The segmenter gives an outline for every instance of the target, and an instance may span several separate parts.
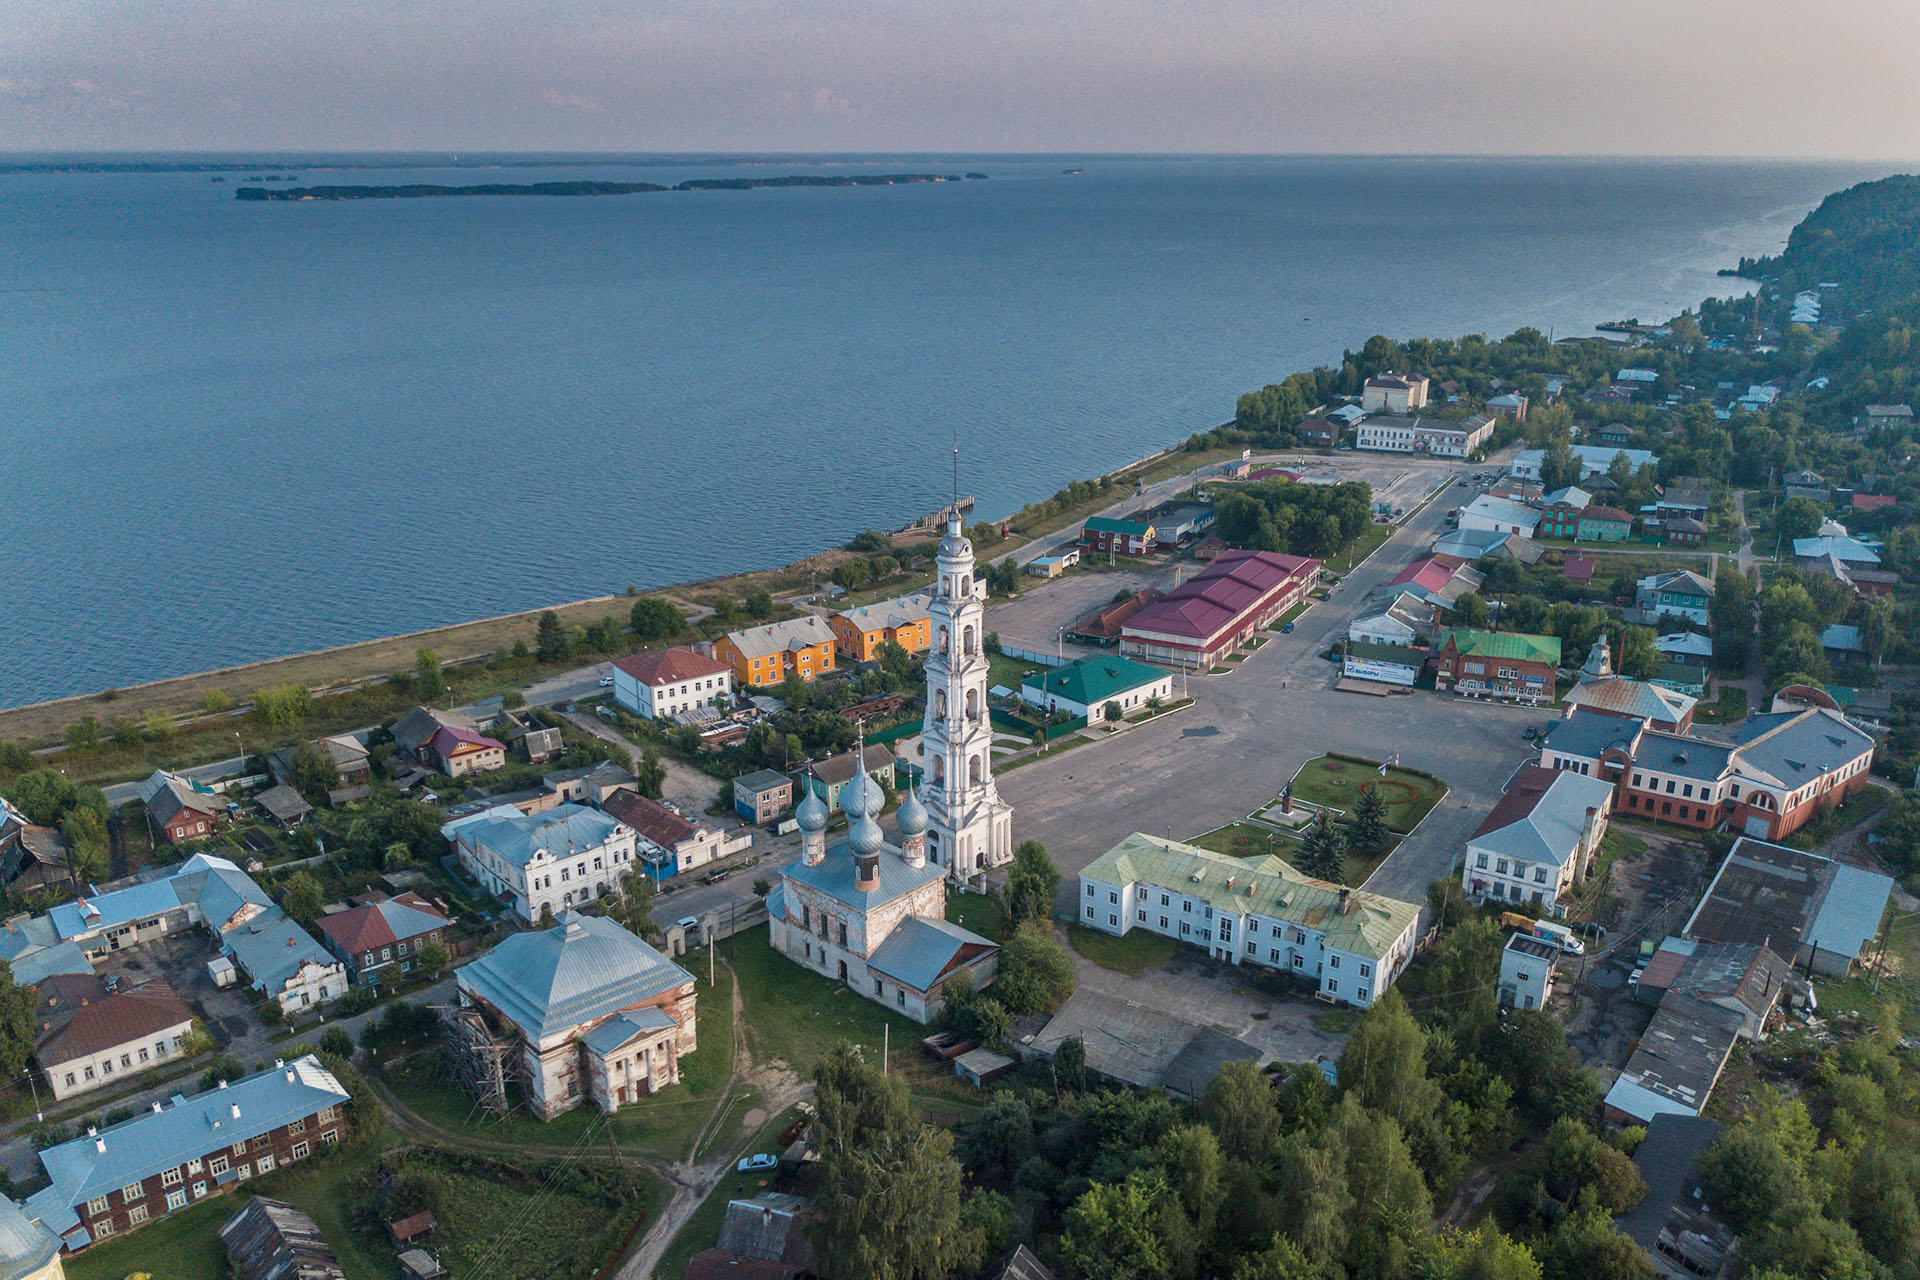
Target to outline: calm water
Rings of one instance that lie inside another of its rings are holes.
[[[1240,391],[1359,346],[1369,334],[1503,334],[1527,323],[1569,334],[1618,316],[1662,317],[1733,284],[1712,274],[1742,254],[1771,250],[1823,193],[1878,172],[1857,165],[1487,160],[1013,160],[886,160],[890,170],[989,172],[991,181],[895,188],[245,205],[205,174],[0,173],[0,659],[0,705],[79,692],[564,600],[784,563],[873,526],[892,528],[944,501],[950,435],[960,433],[966,487],[994,515],[1227,419]],[[316,182],[650,180],[777,169],[606,166],[307,173]]]

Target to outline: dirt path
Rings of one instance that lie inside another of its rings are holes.
[[[743,1029],[744,1003],[737,974],[727,965],[734,978],[732,993],[732,1073],[708,1123],[702,1127],[683,1160],[660,1172],[673,1184],[673,1192],[635,1248],[616,1271],[612,1280],[647,1280],[672,1242],[730,1169],[749,1138],[758,1132],[764,1123],[810,1093],[812,1085],[772,1066],[756,1071]],[[736,1132],[725,1138],[725,1123],[742,1085],[757,1093],[760,1101],[741,1116]],[[703,1161],[698,1158],[701,1149],[714,1144],[714,1152]]]

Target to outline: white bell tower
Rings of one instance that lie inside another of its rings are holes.
[[[930,606],[932,638],[926,665],[927,703],[922,735],[925,774],[921,794],[927,812],[926,857],[958,881],[1012,861],[1011,808],[1000,799],[992,777],[991,754],[992,734],[988,712],[989,665],[984,652],[984,612],[976,592],[974,552],[962,529],[956,502],[937,552],[938,577]]]

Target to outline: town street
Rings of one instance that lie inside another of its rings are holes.
[[[1184,838],[1239,819],[1274,798],[1303,763],[1330,750],[1381,760],[1398,755],[1402,764],[1436,773],[1451,787],[1447,798],[1371,877],[1366,888],[1421,903],[1428,883],[1449,873],[1465,838],[1497,800],[1513,771],[1534,753],[1521,732],[1545,721],[1549,713],[1428,693],[1379,698],[1333,691],[1337,667],[1318,656],[1339,637],[1365,597],[1424,551],[1441,531],[1455,490],[1446,490],[1406,522],[1369,560],[1337,584],[1328,598],[1297,619],[1292,634],[1277,635],[1226,674],[1192,677],[1188,689],[1195,705],[1117,736],[1026,765],[1000,778],[1001,794],[1014,805],[1016,837],[1040,839],[1066,876],[1061,901],[1066,905],[1078,871],[1133,830]],[[1435,465],[1436,482],[1447,469],[1467,475],[1471,467]]]

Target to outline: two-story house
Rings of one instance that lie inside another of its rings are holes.
[[[89,1128],[85,1136],[42,1150],[38,1157],[52,1183],[25,1201],[25,1211],[63,1239],[67,1252],[77,1251],[298,1161],[340,1141],[349,1094],[312,1054],[187,1098],[177,1095],[111,1127]]]
[[[451,922],[438,908],[414,892],[365,903],[320,917],[314,924],[326,948],[343,962],[351,981],[358,985],[369,985],[386,976],[409,974],[417,965],[421,950],[434,943],[444,947]]]
[[[735,685],[763,688],[780,684],[790,673],[807,682],[834,669],[836,644],[833,630],[820,617],[809,615],[731,632],[715,643],[715,657],[729,665]]]
[[[1398,977],[1413,954],[1421,909],[1417,904],[1311,879],[1277,856],[1249,861],[1136,832],[1086,867],[1079,875],[1079,924],[1120,937],[1137,928],[1205,949],[1210,958],[1290,973],[1312,985],[1321,996],[1333,1001],[1366,1008]]]
[[[1455,629],[1443,632],[1434,650],[1437,689],[1475,696],[1488,696],[1536,701],[1554,697],[1562,644],[1558,637]]]
[[[731,701],[734,670],[727,664],[686,647],[674,647],[613,660],[613,694],[618,703],[645,719],[664,718],[718,701]]]
[[[1538,911],[1558,914],[1565,896],[1587,872],[1605,830],[1615,788],[1602,779],[1532,765],[1515,778],[1512,785],[1467,842],[1461,885],[1470,896],[1525,904]]]
[[[635,869],[636,833],[610,814],[568,802],[531,817],[509,806],[499,806],[446,824],[442,829],[467,873],[490,892],[506,901],[521,921],[534,922],[547,910],[556,916],[577,905],[591,903]]]
[[[890,642],[897,644],[910,655],[925,653],[932,645],[930,594],[917,593],[833,613],[827,621],[835,636],[840,656],[850,661],[863,662],[876,660],[883,645]]]

